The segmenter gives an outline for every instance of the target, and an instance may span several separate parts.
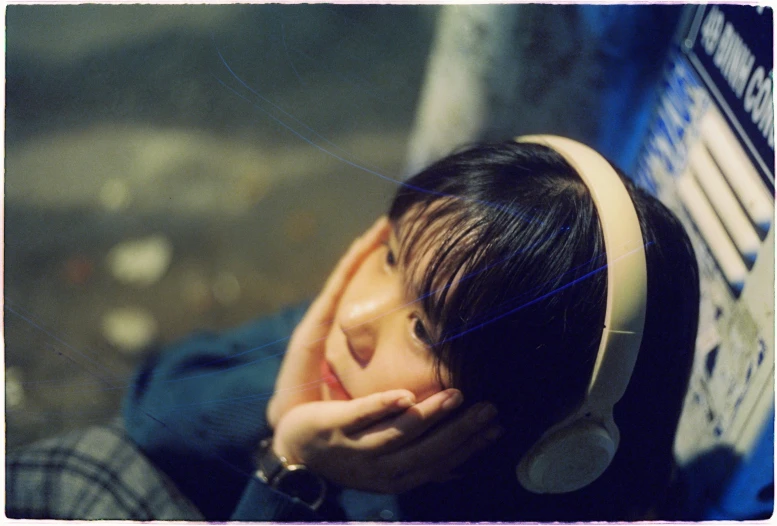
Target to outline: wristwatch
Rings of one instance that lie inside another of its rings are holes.
[[[323,479],[301,464],[289,464],[285,457],[276,455],[272,448],[272,438],[268,438],[261,441],[256,455],[257,469],[256,476],[271,487],[276,490],[302,502],[314,510],[318,509],[324,501],[326,494],[326,484]]]

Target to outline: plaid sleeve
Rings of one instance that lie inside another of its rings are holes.
[[[106,519],[146,521],[151,520],[203,520],[201,513],[179,492],[166,476],[154,467],[126,436],[119,421],[108,425],[96,426],[60,437],[42,441],[9,453],[6,457],[6,515],[10,518],[51,519]]]

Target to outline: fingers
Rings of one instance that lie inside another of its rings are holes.
[[[381,216],[366,233],[355,240],[338,263],[326,282],[321,292],[309,309],[305,318],[315,320],[315,324],[330,321],[343,290],[348,282],[364,259],[381,241],[386,235],[390,226],[388,220],[385,216]]]
[[[492,444],[501,436],[502,430],[494,421],[496,412],[490,404],[476,404],[466,412],[440,425],[415,441],[406,444],[406,435],[398,441],[404,445],[389,452],[384,452],[380,456],[380,464],[374,490],[385,493],[401,493],[431,481],[444,481],[457,477],[450,473],[477,452]]]
[[[388,220],[385,216],[381,216],[363,235],[355,239],[349,248],[341,259],[328,279],[322,291],[321,296],[330,296],[342,287],[343,282],[347,280],[358,267],[363,260],[382,240],[386,235],[390,227]]]
[[[450,414],[461,401],[461,394],[454,389],[444,391],[412,406],[413,396],[410,391],[398,389],[348,401],[321,401],[300,405],[284,416],[276,430],[277,452],[308,466],[337,484],[380,493],[400,493],[431,481],[450,480],[452,471],[477,452],[491,444],[500,436],[501,430],[495,422],[496,410],[487,404],[478,404],[458,415]]]
[[[411,442],[455,409],[463,400],[461,393],[455,389],[449,389],[436,394],[417,404],[414,403],[415,396],[409,391],[401,389],[378,393],[339,404],[328,416],[332,425],[341,427],[344,433],[362,448],[366,449],[385,450]]]
[[[442,458],[462,446],[471,439],[489,434],[496,424],[494,423],[497,413],[495,408],[491,404],[481,403],[473,406],[464,413],[445,423],[410,448],[406,452],[409,457],[422,458]]]
[[[385,469],[391,478],[386,483],[391,493],[402,492],[433,480],[444,480],[451,477],[450,472],[459,466],[475,453],[493,443],[501,434],[501,428],[493,422],[496,415],[495,409],[488,404],[477,404],[466,412],[443,424],[418,440],[383,457]]]
[[[444,476],[467,460],[473,454],[498,440],[504,430],[495,422],[496,414],[495,408],[489,404],[482,403],[475,405],[463,414],[458,416],[409,446],[397,452],[391,461],[395,467],[395,482],[402,487],[412,487]]]
[[[324,342],[329,332],[338,302],[347,284],[364,259],[388,233],[390,226],[386,217],[380,217],[364,235],[356,240],[340,261],[330,276],[322,291],[310,307],[294,331],[288,346],[288,351],[284,359],[276,381],[275,393],[267,407],[268,422],[273,428],[277,425],[281,416],[292,407],[301,403],[314,401],[320,398],[318,384],[320,363],[324,350]]]
[[[332,414],[333,424],[341,427],[346,435],[351,435],[359,432],[386,418],[406,410],[414,404],[415,396],[408,390],[401,389],[377,393],[339,404],[337,412]]]
[[[362,447],[387,451],[401,447],[406,444],[410,443],[452,412],[463,400],[461,392],[455,389],[448,389],[432,396],[421,402],[410,407],[393,418],[385,420],[365,430],[352,438]]]

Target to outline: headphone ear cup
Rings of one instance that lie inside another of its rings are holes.
[[[522,458],[516,469],[518,480],[526,490],[536,493],[564,493],[581,489],[596,480],[610,464],[617,448],[617,442],[603,426],[589,421],[577,420],[542,437]]]

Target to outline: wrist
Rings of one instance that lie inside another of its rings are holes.
[[[311,471],[303,464],[291,462],[283,455],[276,453],[273,442],[273,438],[262,440],[259,446],[256,456],[257,471],[256,476],[270,487],[308,506],[314,510],[318,509],[325,500],[327,487],[324,479]]]
[[[272,453],[278,457],[283,457],[288,464],[298,465],[304,463],[303,459],[292,450],[282,438],[276,434],[271,440],[270,448]]]

